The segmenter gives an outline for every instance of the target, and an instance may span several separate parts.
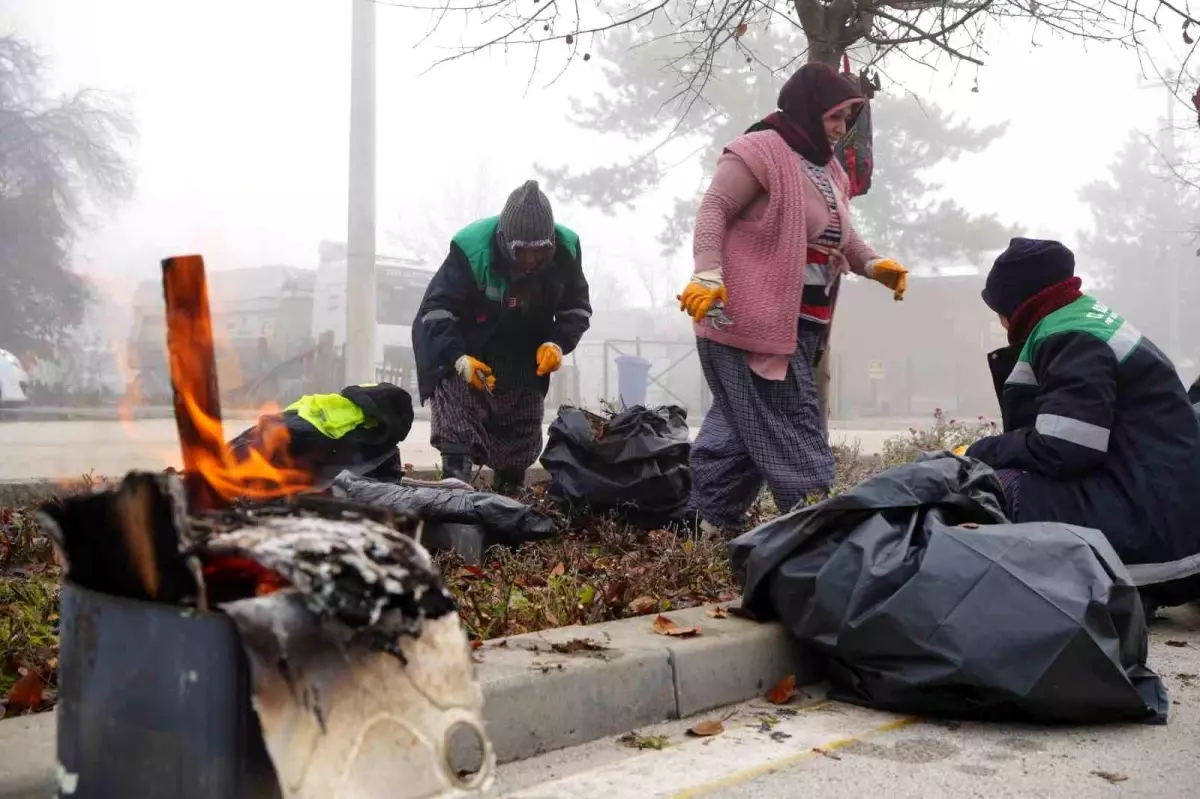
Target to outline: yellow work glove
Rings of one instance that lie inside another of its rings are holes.
[[[968,445],[963,445],[953,449],[952,454],[960,457],[964,457],[969,447]]]
[[[561,347],[554,343],[548,342],[541,345],[537,352],[536,358],[538,366],[537,371],[537,376],[542,377],[556,371],[561,367],[563,355]]]
[[[474,389],[491,391],[495,388],[496,380],[490,367],[481,361],[469,355],[463,355],[455,362],[455,368],[460,377]]]
[[[907,279],[908,271],[897,262],[891,259],[880,259],[871,262],[865,267],[866,276],[892,290],[896,301],[902,300],[907,287]]]
[[[680,310],[688,313],[697,324],[701,322],[718,300],[722,303],[727,302],[727,293],[721,277],[719,270],[711,270],[694,274],[681,294],[676,296],[680,303]]]

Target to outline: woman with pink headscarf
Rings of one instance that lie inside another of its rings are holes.
[[[777,110],[726,147],[699,209],[694,232],[694,275],[680,296],[681,308],[694,318],[699,357],[714,400],[692,449],[692,509],[708,527],[740,528],[765,479],[781,511],[828,492],[834,480],[834,461],[823,427],[813,370],[827,341],[839,280],[848,270],[881,283],[902,300],[908,272],[893,260],[881,258],[854,231],[848,211],[849,190],[846,172],[833,157],[833,147],[853,124],[865,100],[855,84],[826,65],[808,63],[784,84]]]

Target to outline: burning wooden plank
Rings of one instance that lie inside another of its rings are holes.
[[[202,470],[202,464],[218,457],[223,442],[220,400],[204,262],[200,255],[167,258],[162,263],[168,353],[177,427],[182,452],[189,507],[194,513],[223,507],[224,503],[214,487],[208,483]],[[213,424],[218,432],[214,442],[212,433]]]
[[[217,510],[240,498],[267,500],[312,490],[314,477],[302,468],[295,468],[288,453],[288,432],[282,425],[263,438],[260,449],[252,449],[243,458],[236,457],[224,438],[210,311],[203,259],[199,256],[179,256],[162,261],[164,296],[166,307],[167,339],[176,418],[183,458],[189,510],[194,514]]]

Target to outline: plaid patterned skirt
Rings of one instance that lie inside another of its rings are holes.
[[[473,389],[456,374],[449,375],[436,388],[430,402],[432,446],[444,455],[466,455],[474,464],[490,466],[494,471],[528,469],[541,454],[543,441],[544,397],[539,383],[514,370],[502,370],[501,365],[492,364],[498,383],[493,393]]]
[[[1016,522],[1019,509],[1020,489],[1020,479],[1024,472],[1017,469],[1000,469],[995,472],[1002,485],[1006,504],[1006,514],[1010,521]]]
[[[765,481],[782,512],[810,498],[827,494],[834,482],[834,459],[824,431],[812,365],[820,340],[820,332],[801,329],[796,353],[791,357],[786,380],[774,381],[761,378],[750,369],[745,352],[700,338],[697,342],[699,358],[713,401],[691,450],[692,493],[688,508],[710,524],[740,526]]]

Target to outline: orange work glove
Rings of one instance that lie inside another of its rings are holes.
[[[868,263],[865,270],[867,277],[893,290],[895,301],[902,301],[907,287],[907,279],[908,271],[897,262],[891,259],[880,259]]]
[[[475,389],[491,391],[495,388],[496,380],[489,366],[469,355],[462,355],[455,363],[456,370],[462,379]]]
[[[698,325],[717,302],[726,303],[728,299],[726,289],[721,278],[720,270],[711,270],[694,274],[681,294],[676,296],[680,303],[680,310],[688,313]]]
[[[548,342],[541,345],[537,351],[536,358],[538,366],[537,371],[537,376],[542,377],[556,371],[561,367],[563,355],[561,347],[554,343]]]

